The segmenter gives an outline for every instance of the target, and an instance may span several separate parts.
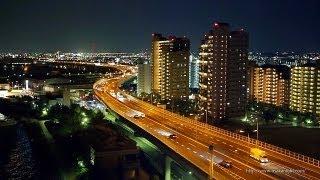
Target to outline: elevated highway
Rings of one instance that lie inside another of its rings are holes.
[[[147,133],[159,140],[168,147],[207,174],[214,179],[320,179],[320,166],[319,161],[281,148],[240,135],[180,116],[135,98],[125,93],[125,98],[117,98],[114,93],[120,92],[119,86],[132,75],[109,79],[102,79],[94,84],[94,91],[99,100],[121,116],[145,131]],[[250,157],[250,148],[257,147],[266,151],[270,163],[261,163]],[[221,159],[231,161],[233,166],[230,168],[226,168],[218,164]],[[142,118],[135,118],[131,115],[136,112],[141,112],[146,115]],[[175,134],[178,138],[168,138],[170,134]],[[211,145],[215,148],[211,151],[207,148]]]

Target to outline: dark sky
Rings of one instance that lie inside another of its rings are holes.
[[[158,32],[168,35],[172,34],[189,37],[191,41],[193,50],[197,50],[204,33],[208,31],[213,21],[221,21],[230,23],[234,28],[241,27],[245,28],[250,34],[250,50],[267,52],[274,51],[319,51],[320,45],[320,0],[314,0],[194,0],[49,0],[0,0],[0,51],[32,52],[55,51],[82,51],[91,52],[95,43],[96,51],[139,51],[150,47],[151,33]]]

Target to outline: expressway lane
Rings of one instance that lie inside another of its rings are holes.
[[[200,143],[178,132],[174,129],[171,129],[166,126],[165,126],[157,121],[155,121],[149,117],[147,117],[143,119],[144,122],[148,122],[149,126],[153,124],[154,128],[157,127],[161,127],[166,130],[170,132],[173,132],[179,136],[180,144],[181,146],[186,148],[188,150],[196,154],[200,152],[199,156],[196,156],[197,159],[200,159],[206,163],[205,168],[203,168],[205,172],[209,171],[209,165],[210,160],[207,154],[208,150],[208,146]],[[101,97],[105,98],[104,101],[116,101],[112,103],[114,104],[113,105],[117,106],[118,110],[121,110],[125,112],[125,113],[124,117],[129,118],[128,115],[132,109],[130,108],[126,108],[127,104],[125,105],[120,101],[112,97],[107,93],[107,94],[100,96]],[[245,168],[235,168],[235,170],[232,170],[237,174],[241,174],[241,177],[243,177],[246,179],[276,179],[266,175],[256,174],[252,175],[244,172],[244,171],[240,170]],[[235,163],[233,164],[236,166],[246,166],[245,164],[240,162],[239,165]],[[110,91],[112,89],[104,88],[103,91],[106,92]],[[197,144],[197,146],[194,145],[193,147],[188,147],[188,144]],[[114,83],[109,86],[113,87],[117,87]],[[139,123],[142,121],[137,121],[135,118],[135,124]],[[230,171],[229,169],[221,168],[225,171]],[[215,150],[214,154],[215,153],[220,153]],[[142,129],[146,130],[146,126]],[[189,156],[183,156],[186,158]],[[156,124],[155,126],[154,124],[155,122]],[[108,99],[106,98],[109,97]]]
[[[206,160],[200,158],[192,151],[187,151],[182,147],[173,142],[165,136],[159,134],[159,130],[161,131],[165,131],[170,132],[170,129],[167,128],[161,125],[154,123],[150,123],[146,125],[135,119],[132,118],[127,115],[132,109],[129,108],[124,105],[123,105],[118,102],[113,102],[114,106],[117,107],[117,113],[118,113],[126,118],[155,137],[172,149],[177,152],[184,157],[189,161],[197,166],[201,169],[206,172],[209,168],[209,162]],[[216,177],[223,179],[241,179],[229,172],[226,173],[224,169],[218,166],[214,166],[214,170],[217,172]],[[106,96],[102,96],[101,100],[105,102],[108,101],[118,101]],[[182,140],[183,141],[187,141],[183,137],[182,139],[183,135],[179,138],[178,144],[183,144]],[[96,92],[98,95],[102,92]],[[149,120],[150,122],[154,122],[150,119]],[[219,175],[223,173],[223,176]]]
[[[258,162],[250,157],[249,154],[250,153],[242,154],[235,153],[235,147],[232,151],[230,146],[236,146],[234,145],[228,145],[225,140],[221,139],[216,135],[213,136],[202,133],[195,128],[184,125],[172,120],[174,117],[168,119],[168,114],[164,115],[161,113],[154,112],[154,109],[150,109],[147,111],[143,106],[131,99],[132,100],[124,102],[129,106],[134,108],[139,111],[146,112],[147,117],[166,125],[168,127],[183,135],[194,137],[195,140],[203,144],[206,149],[211,143],[215,143],[214,150],[215,148],[215,154],[222,159],[228,160],[233,162],[236,167],[242,167],[238,168],[243,172],[235,172],[235,173],[244,175],[245,174],[249,174],[257,178],[263,176],[267,178],[288,179],[307,179],[301,176],[297,177],[296,175],[281,173],[275,173],[271,172],[265,173],[258,173],[268,169],[268,167],[264,167],[264,164]],[[213,142],[214,139],[217,142]],[[246,151],[249,152],[249,149]]]
[[[250,148],[237,143],[230,142],[230,140],[223,138],[219,134],[213,133],[208,133],[208,131],[201,131],[202,127],[195,128],[193,124],[184,123],[182,128],[180,123],[175,122],[179,122],[176,118],[176,116],[170,116],[170,114],[163,115],[163,110],[154,107],[154,106],[147,104],[147,106],[145,107],[138,102],[139,100],[130,99],[130,102],[127,102],[126,104],[136,108],[141,108],[137,109],[148,114],[155,119],[162,119],[163,124],[170,120],[170,123],[166,125],[168,125],[175,129],[180,129],[181,133],[185,132],[192,133],[193,137],[197,140],[205,144],[209,145],[211,141],[207,137],[216,137],[218,145],[216,148],[222,150],[219,152],[223,152],[223,149],[219,148],[225,146],[225,148],[229,150],[231,146],[236,147],[244,152],[243,156],[234,157],[234,155],[229,153],[228,156],[238,160],[241,160],[251,165],[252,168],[243,169],[246,171],[257,173],[261,171],[270,171],[275,170],[279,173],[271,172],[267,172],[277,178],[286,179],[318,179],[318,174],[306,169],[304,170],[310,174],[304,173],[295,172],[285,173],[291,169],[301,170],[301,166],[297,166],[291,167],[294,165],[289,165],[291,168],[285,165],[280,165],[279,162],[277,164],[278,159],[271,157],[268,158],[272,161],[268,165],[264,165],[251,158],[249,155]],[[282,162],[281,162],[281,164],[287,164]]]
[[[202,126],[198,126],[198,128],[195,128],[195,124],[189,122],[182,119],[181,118],[187,119],[180,116],[175,115],[171,115],[171,112],[161,109],[150,104],[134,98],[130,98],[130,103],[132,103],[130,107],[140,107],[142,112],[156,112],[151,115],[154,116],[166,114],[160,118],[170,120],[174,119],[179,122],[183,122],[184,126],[189,125],[188,132],[193,131],[199,131],[195,133],[195,137],[202,136],[203,132],[208,135],[213,135],[218,138],[222,138],[228,142],[233,142],[235,146],[238,146],[245,149],[249,156],[250,147],[252,147],[252,144],[245,144],[245,145],[241,142],[234,140],[230,139],[230,137],[226,137],[222,134],[217,135],[216,133],[212,133],[206,129]],[[268,153],[270,159],[277,165],[273,168],[278,171],[285,176],[289,176],[290,178],[309,179],[320,179],[320,169],[315,170],[307,168],[303,168],[300,163],[291,162],[284,158],[279,157],[271,152],[272,153]],[[266,168],[260,168],[260,170],[269,170],[272,168],[268,167]],[[175,124],[177,125],[171,126],[176,129],[179,124]],[[294,171],[289,173],[285,173],[283,172]],[[256,160],[251,159],[252,162]]]
[[[295,162],[291,162],[275,153],[268,153],[268,156],[271,161],[267,166],[263,165],[249,157],[249,151],[252,144],[233,139],[225,135],[202,126],[192,123],[185,118],[159,108],[150,104],[128,96],[130,100],[120,101],[109,94],[111,90],[115,92],[119,91],[118,87],[119,85],[118,79],[108,80],[109,81],[104,80],[98,83],[96,87],[94,88],[97,95],[101,98],[104,103],[117,112],[121,110],[120,114],[129,119],[128,114],[130,111],[137,110],[145,113],[146,117],[137,121],[137,119],[129,120],[138,125],[143,129],[150,133],[157,133],[156,128],[177,134],[178,138],[171,145],[168,141],[168,138],[164,139],[158,136],[157,137],[169,144],[169,148],[177,148],[179,151],[184,153],[187,157],[183,156],[192,163],[196,162],[198,167],[208,173],[210,159],[208,153],[208,145],[212,143],[215,147],[213,156],[233,161],[234,168],[230,169],[222,168],[215,168],[216,171],[221,173],[228,174],[230,170],[235,174],[245,179],[319,179],[320,176],[319,171],[313,169],[303,168]],[[294,169],[304,169],[306,173],[290,173],[282,172],[278,173],[270,172],[263,172],[265,171],[275,169],[281,170]],[[100,89],[99,93],[96,89]],[[188,153],[186,154],[186,149]]]

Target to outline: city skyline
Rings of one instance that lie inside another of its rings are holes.
[[[241,2],[203,1],[196,3],[177,1],[158,4],[154,2],[118,2],[114,1],[104,2],[99,2],[68,1],[42,2],[34,0],[29,2],[9,1],[4,1],[0,3],[2,27],[0,31],[0,52],[26,52],[71,51],[95,52],[107,51],[111,52],[128,51],[140,51],[150,47],[150,33],[159,32],[170,35],[185,36],[191,40],[191,51],[197,51],[203,34],[211,27],[214,21],[229,22],[235,28],[243,28],[250,33],[250,50],[263,52],[286,51],[316,51],[319,47],[318,34],[320,27],[315,21],[320,17],[316,10],[320,3],[316,1],[300,2],[280,2],[274,1],[266,3],[260,2]],[[162,13],[164,9],[166,14]]]
[[[320,125],[320,40],[318,35],[320,24],[315,20],[320,18],[320,3],[315,0],[303,1],[241,1],[231,0],[167,1],[82,0],[54,1],[28,0],[1,0],[0,5],[0,127],[0,179],[130,179],[197,180],[230,179],[320,179],[319,129]]]

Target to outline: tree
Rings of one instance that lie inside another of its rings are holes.
[[[100,110],[96,112],[95,112],[92,117],[91,119],[91,123],[93,124],[97,124],[98,123],[103,122],[104,116],[104,115]]]
[[[58,104],[51,106],[48,112],[48,113],[47,117],[51,119],[56,119],[62,124],[66,124],[71,123],[70,120],[72,116],[72,114],[71,109],[67,106],[62,105]]]
[[[268,109],[264,111],[262,115],[262,118],[265,120],[266,124],[269,124],[269,122],[275,120],[276,116],[274,112],[270,109]]]

